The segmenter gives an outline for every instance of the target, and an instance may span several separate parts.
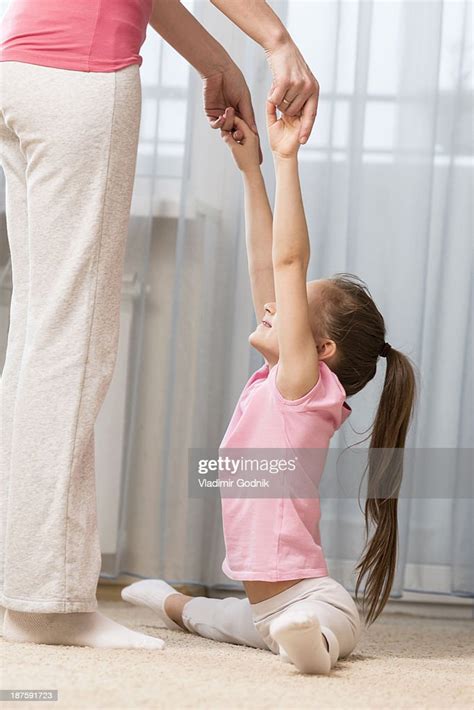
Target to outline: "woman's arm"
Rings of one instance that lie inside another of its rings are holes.
[[[283,116],[277,120],[275,105],[267,101],[267,113],[269,136],[274,157],[276,180],[276,191],[273,224],[273,244],[272,253],[278,323],[279,361],[277,377],[277,385],[283,397],[292,400],[300,398],[315,386],[319,378],[319,365],[317,349],[311,327],[306,281],[310,252],[310,247],[298,172],[297,152],[299,147],[298,138],[300,118]]]
[[[224,49],[181,4],[180,0],[155,0],[149,24],[190,63],[197,69],[204,81],[205,110],[213,128],[233,129],[231,125],[222,121],[221,117],[227,106],[232,106],[253,130],[257,132],[249,91],[241,72]],[[291,37],[278,17],[264,0],[210,0],[213,4],[250,37],[264,48],[272,72],[273,82],[269,99],[289,116],[301,114],[302,119],[299,131],[299,141],[304,144],[310,135],[316,116],[319,93],[319,85]]]
[[[270,51],[281,44],[289,38],[289,34],[278,16],[264,0],[211,0],[212,4],[224,14],[246,34],[259,44],[265,50]]]
[[[204,108],[212,128],[232,129],[232,123],[221,118],[227,106],[231,106],[239,113],[255,132],[257,132],[250,94],[244,78],[240,70],[226,51],[178,0],[155,0],[149,23],[165,40],[198,71],[204,83]],[[237,134],[235,139],[239,140],[241,136]]]
[[[254,307],[257,321],[261,320],[264,314],[264,304],[275,300],[272,258],[272,213],[259,163],[259,139],[240,118],[233,117],[236,127],[244,136],[241,143],[237,143],[229,132],[221,132],[222,137],[230,148],[236,163],[242,173],[245,203],[245,220],[248,266]]]
[[[234,64],[232,59],[220,44],[195,18],[182,4],[179,0],[155,0],[149,23],[166,41],[198,71],[202,78],[225,71]]]

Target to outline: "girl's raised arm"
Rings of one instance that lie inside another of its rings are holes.
[[[237,143],[230,132],[220,131],[223,139],[231,149],[236,163],[242,173],[245,199],[245,219],[247,252],[249,273],[254,307],[258,323],[264,317],[264,304],[275,300],[272,257],[272,214],[260,165],[258,136],[252,131],[244,121],[237,116],[233,116],[235,129],[239,131],[244,136],[241,142]],[[226,115],[234,110],[226,109]]]
[[[311,327],[306,282],[310,251],[309,239],[300,186],[297,157],[300,118],[283,116],[278,120],[275,106],[267,101],[267,121],[269,137],[274,159],[276,178],[276,192],[273,225],[273,244],[272,251],[278,325],[279,359],[276,384],[283,397],[292,400],[299,399],[315,386],[319,378],[319,365],[318,354]]]

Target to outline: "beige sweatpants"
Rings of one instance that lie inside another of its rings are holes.
[[[0,604],[10,609],[28,612],[83,612],[97,609],[96,589],[101,563],[97,522],[94,462],[94,423],[111,380],[117,353],[123,265],[136,162],[141,109],[141,85],[138,65],[132,65],[115,72],[83,72],[10,61],[0,63],[0,159],[6,178],[6,207],[7,229],[12,261],[13,286],[6,358],[0,384],[0,477],[1,488],[0,549]]]

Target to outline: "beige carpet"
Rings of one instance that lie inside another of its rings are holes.
[[[103,650],[11,644],[0,640],[1,668],[1,688],[59,689],[59,702],[35,704],[2,702],[1,709],[27,707],[93,710],[97,708],[153,708],[157,710],[179,710],[187,708],[218,710],[286,709],[293,710],[324,708],[371,709],[378,710],[411,708],[448,709],[474,707],[473,680],[474,665],[472,622],[468,620],[446,620],[411,617],[398,614],[386,614],[364,636],[356,654],[339,664],[330,677],[309,677],[301,675],[269,652],[211,642],[189,634],[156,629],[153,612],[132,607],[122,602],[102,602],[99,607],[111,617],[138,630],[162,637],[168,642],[164,652]]]

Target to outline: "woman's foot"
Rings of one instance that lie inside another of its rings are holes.
[[[110,619],[99,612],[55,613],[41,614],[15,611],[7,609],[4,616],[3,633],[3,638],[8,641],[19,643],[30,643],[71,646],[84,646],[96,648],[109,648],[162,650],[166,644],[160,639],[133,631]]]
[[[145,606],[155,611],[166,628],[173,630],[187,630],[182,621],[182,612],[185,605],[192,597],[179,593],[164,580],[152,579],[147,579],[132,584],[124,588],[121,593],[122,599],[138,606]]]
[[[322,633],[317,615],[306,610],[290,609],[270,623],[270,634],[287,656],[290,661],[303,673],[314,674],[329,674],[331,667],[331,660],[326,639]]]

